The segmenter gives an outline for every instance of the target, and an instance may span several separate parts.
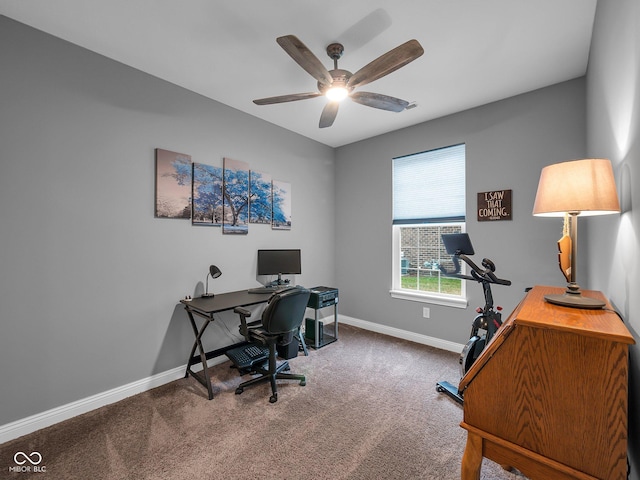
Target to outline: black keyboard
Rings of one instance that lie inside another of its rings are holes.
[[[251,344],[243,347],[239,347],[226,352],[226,354],[231,360],[237,368],[242,369],[250,368],[257,364],[267,360],[269,356],[269,351],[268,347]]]
[[[275,293],[279,293],[285,290],[292,288],[291,286],[287,285],[279,285],[277,286],[267,286],[259,287],[248,289],[248,293],[260,294],[264,294],[268,293],[271,294]]]

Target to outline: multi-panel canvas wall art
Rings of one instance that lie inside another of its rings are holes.
[[[249,207],[249,167],[248,163],[227,158],[224,158],[223,212],[223,233],[228,234],[248,234]]]
[[[155,217],[162,218],[174,218],[187,219],[191,218],[191,195],[192,173],[191,156],[157,148],[155,152],[156,176],[155,203]]]
[[[192,224],[204,226],[221,226],[223,215],[223,168],[197,163],[193,163],[193,207]]]
[[[271,175],[264,173],[250,170],[250,181],[249,222],[259,224],[271,224],[272,220],[272,182]]]
[[[247,234],[249,223],[269,225],[275,230],[291,230],[291,183],[272,179],[272,174],[250,170],[247,162],[224,158],[222,167],[217,167],[192,161],[191,156],[159,148],[155,149],[156,181],[155,216],[159,218],[174,218],[191,219],[193,226],[220,226],[224,234]]]
[[[273,217],[272,222],[272,228],[279,230],[291,230],[291,184],[287,182],[272,180],[272,213]]]

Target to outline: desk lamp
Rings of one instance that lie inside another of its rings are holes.
[[[554,164],[543,168],[541,174],[533,210],[533,216],[565,217],[564,235],[558,242],[560,267],[568,283],[565,293],[558,295],[548,295],[544,297],[549,303],[576,308],[598,309],[604,307],[604,303],[597,299],[583,296],[576,281],[577,259],[577,226],[578,216],[587,216],[619,213],[620,209],[612,167],[608,159],[584,159]]]
[[[206,281],[206,286],[205,293],[201,296],[204,297],[213,297],[215,293],[209,293],[208,290],[208,280],[209,276],[213,279],[220,277],[222,273],[220,269],[216,266],[212,264],[209,268],[209,273],[207,274]]]

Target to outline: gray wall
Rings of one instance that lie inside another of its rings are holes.
[[[636,0],[600,0],[598,4],[587,77],[588,133],[588,156],[610,158],[614,166],[622,209],[621,216],[591,218],[581,224],[581,234],[586,230],[589,240],[589,279],[594,288],[604,291],[621,313],[637,342],[640,341],[640,251],[640,197],[638,193],[640,182],[640,28],[640,3]],[[632,470],[631,479],[640,480],[640,348],[636,345],[630,348],[629,448]]]
[[[224,275],[209,283],[217,293],[256,286],[255,254],[257,248],[302,248],[303,273],[295,281],[309,286],[335,283],[332,259],[334,254],[334,150],[138,71],[0,16],[0,379],[0,426],[185,364],[193,336],[185,312],[176,302],[185,295],[201,291],[209,264],[218,264]],[[188,220],[154,219],[154,149],[158,147],[189,154],[197,162],[220,166],[224,156],[248,162],[255,169],[292,184],[292,231],[273,231],[267,226],[251,225],[248,236],[223,236],[219,228],[193,227]],[[229,329],[237,332],[237,319],[229,319]],[[213,328],[209,346],[216,346],[216,332]]]
[[[457,343],[466,343],[475,308],[484,303],[480,284],[468,282],[469,308],[463,309],[431,305],[431,319],[422,318],[422,303],[390,298],[391,283],[392,217],[391,187],[392,158],[459,143],[466,143],[467,230],[475,247],[477,264],[485,256],[495,261],[498,276],[512,280],[511,287],[495,286],[493,291],[496,304],[502,305],[508,314],[522,298],[525,287],[536,285],[564,285],[564,279],[557,265],[557,241],[562,235],[562,219],[533,218],[532,209],[541,169],[545,165],[582,157],[585,153],[585,81],[580,78],[340,148],[336,158],[337,217],[336,222],[336,274],[341,292],[341,314]],[[478,192],[513,189],[513,221],[477,222],[475,213]]]

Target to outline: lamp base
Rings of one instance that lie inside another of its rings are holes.
[[[565,292],[564,294],[546,295],[544,297],[546,301],[553,304],[572,308],[593,309],[602,309],[606,303],[598,299],[582,296],[581,292],[575,293]]]
[[[206,298],[213,297],[215,296],[214,293],[203,293],[201,296],[201,297]]]

